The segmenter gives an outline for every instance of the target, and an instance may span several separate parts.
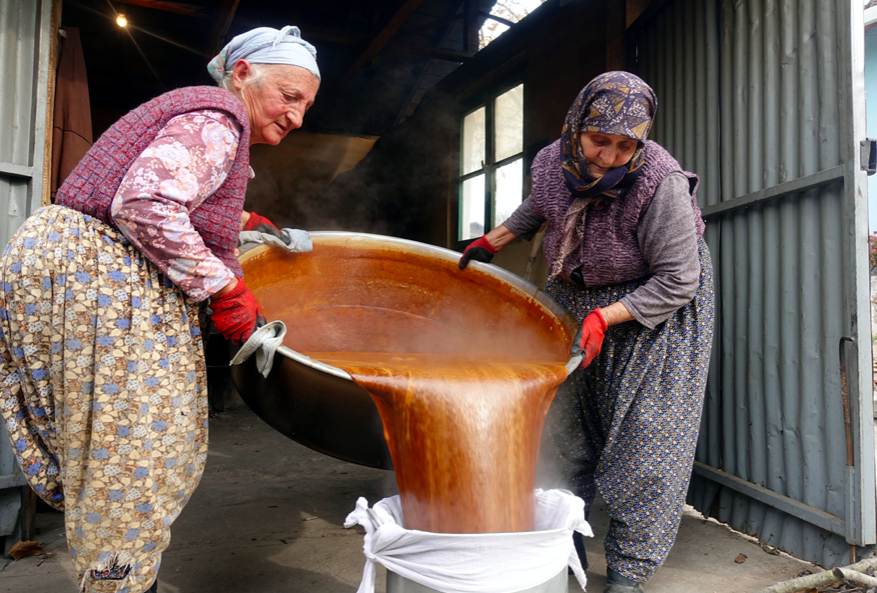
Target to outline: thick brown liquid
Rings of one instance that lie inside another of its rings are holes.
[[[290,266],[269,283],[268,275],[277,273],[265,261],[246,267],[247,281],[256,294],[267,317],[283,319],[288,328],[286,346],[347,371],[371,395],[380,413],[399,488],[406,528],[426,531],[466,533],[533,530],[533,489],[542,423],[557,386],[564,380],[569,337],[560,323],[532,298],[510,291],[507,285],[473,269],[462,273],[447,264],[414,254],[386,250],[357,252],[330,245],[316,246],[314,253],[295,256],[271,252]]]
[[[535,467],[543,421],[554,392],[567,375],[563,363],[515,361],[476,361],[440,355],[384,355],[333,352],[308,354],[351,373],[355,381],[371,394],[380,412],[388,445],[394,464],[406,528],[437,532],[468,533],[533,530]]]

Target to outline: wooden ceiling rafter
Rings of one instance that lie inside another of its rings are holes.
[[[463,51],[472,53],[473,54],[478,51],[479,47],[478,35],[479,31],[478,23],[479,13],[479,0],[464,0],[463,12],[464,18],[463,22],[464,26],[463,45]]]
[[[342,82],[343,85],[354,76],[374,58],[380,50],[386,46],[389,41],[404,24],[415,10],[419,7],[423,0],[403,0],[401,4],[394,13],[372,39],[356,59]]]
[[[425,33],[443,26],[449,25],[462,18],[463,18],[463,14],[457,14],[449,18],[442,19],[410,29],[405,29],[401,32],[407,35]]]
[[[225,40],[241,0],[222,0],[214,17],[211,29],[209,45],[207,48],[207,55],[212,57],[217,54],[225,44]]]
[[[479,11],[479,15],[486,18],[486,19],[490,19],[510,27],[514,26],[516,23],[512,21],[485,11]]]
[[[444,18],[439,20],[444,30],[436,34],[438,46],[443,47],[448,40],[454,28],[454,24],[464,16],[464,0],[460,0],[451,6],[450,10],[445,13]],[[394,128],[403,122],[409,115],[409,110],[413,111],[420,98],[418,95],[425,76],[429,71],[434,61],[430,60],[423,67],[418,75],[417,80],[401,110],[399,112],[392,127]],[[465,57],[459,61],[464,61],[472,55],[468,52],[461,52]]]
[[[164,0],[110,0],[116,3],[136,6],[165,11],[197,18],[209,18],[205,11],[204,7],[195,5],[177,2],[172,2]]]
[[[414,44],[398,43],[388,44],[386,50],[391,51],[416,55],[436,59],[459,62],[464,62],[472,55],[468,52],[441,47]]]
[[[462,51],[442,47],[400,42],[388,42],[383,49],[387,51],[458,62],[465,61],[470,55]],[[367,38],[362,35],[345,31],[304,24],[298,24],[305,39],[323,40],[333,43],[352,45],[364,43]]]

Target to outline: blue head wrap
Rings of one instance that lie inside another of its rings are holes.
[[[245,59],[251,63],[295,65],[306,69],[319,79],[321,78],[316,59],[316,48],[301,38],[299,28],[294,26],[286,26],[279,30],[268,27],[260,27],[234,37],[207,65],[208,72],[215,81],[220,82],[224,76],[233,66],[238,59]]]

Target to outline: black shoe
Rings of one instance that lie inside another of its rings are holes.
[[[642,584],[626,577],[607,567],[607,583],[603,593],[638,593],[643,592]]]
[[[588,568],[588,562],[584,545],[584,540],[582,534],[578,532],[574,531],[573,536],[574,547],[576,551],[583,569],[584,570]]]

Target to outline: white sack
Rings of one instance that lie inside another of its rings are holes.
[[[463,534],[436,533],[405,529],[402,525],[402,512],[399,496],[383,499],[370,510],[366,500],[360,496],[353,512],[349,514],[344,525],[347,529],[359,523],[365,528],[364,553],[367,558],[362,581],[356,593],[374,593],[375,561],[400,576],[445,593],[509,593],[529,589],[547,582],[568,566],[572,569],[584,592],[587,580],[573,545],[572,534],[576,530],[585,536],[593,537],[593,532],[584,517],[584,501],[565,490],[536,490],[535,494],[535,531],[525,532]]]

